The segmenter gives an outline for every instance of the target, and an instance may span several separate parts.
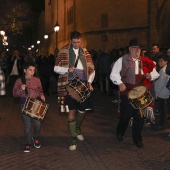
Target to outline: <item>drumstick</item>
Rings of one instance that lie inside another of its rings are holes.
[[[77,77],[79,77],[75,71],[73,72],[75,73]],[[69,66],[72,67],[74,67],[70,64],[69,62]]]

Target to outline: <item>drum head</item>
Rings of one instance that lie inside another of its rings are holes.
[[[66,89],[71,96],[75,99],[80,102],[81,101],[81,97],[80,96],[75,89],[69,86],[66,86]]]
[[[133,88],[128,94],[128,98],[133,99],[139,98],[140,97],[146,92],[147,88],[144,86],[140,86]]]

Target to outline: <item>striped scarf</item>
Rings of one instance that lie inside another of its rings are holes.
[[[57,58],[56,57],[56,61],[55,65],[57,66],[66,67],[64,68],[69,68],[69,59],[70,55],[69,50],[71,48],[71,44],[67,44],[69,45],[64,46],[60,51]],[[87,50],[87,49],[80,47],[83,52],[84,60],[85,58],[85,64],[84,62],[83,65],[84,67],[84,63],[86,68],[83,69],[86,71],[87,81],[89,77],[94,71],[94,66],[91,56]],[[66,96],[67,93],[65,87],[67,83],[68,85],[68,74],[63,74],[65,75],[60,75],[58,79],[58,94],[59,98],[61,96]]]

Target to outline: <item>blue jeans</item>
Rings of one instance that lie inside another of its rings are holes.
[[[41,121],[38,120],[30,117],[26,115],[22,114],[22,118],[24,123],[24,133],[25,143],[27,144],[31,144],[31,140],[32,136],[33,138],[37,138],[39,136],[39,132],[41,124]],[[33,135],[31,135],[31,128],[33,124]],[[22,109],[24,105],[21,105],[21,107]]]

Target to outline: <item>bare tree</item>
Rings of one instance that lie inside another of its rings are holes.
[[[12,35],[22,34],[24,28],[31,24],[33,16],[32,18],[31,15],[31,9],[30,5],[26,2],[24,2],[20,0],[5,0],[7,1],[0,0],[1,5],[0,10],[0,16],[1,29],[5,30],[5,32],[8,32],[14,34]]]

